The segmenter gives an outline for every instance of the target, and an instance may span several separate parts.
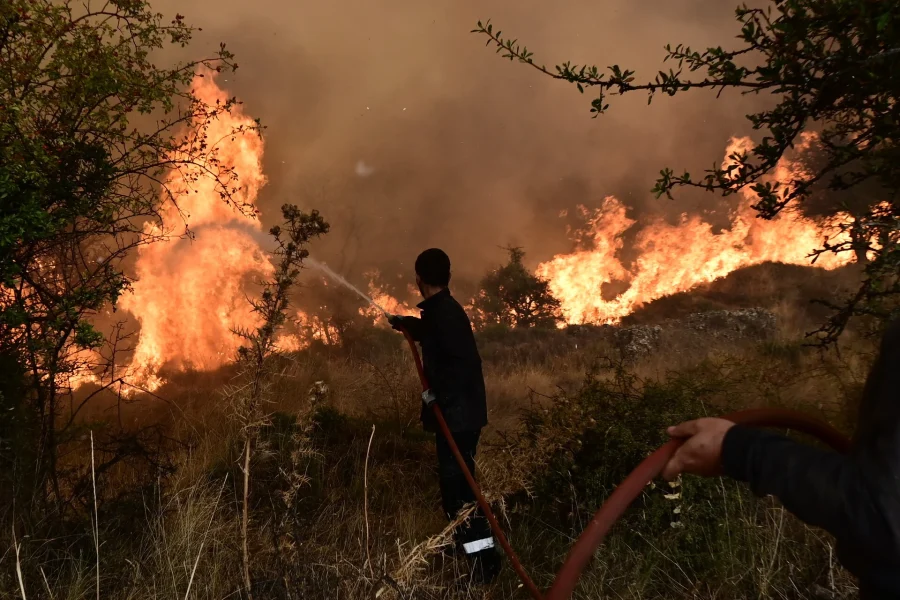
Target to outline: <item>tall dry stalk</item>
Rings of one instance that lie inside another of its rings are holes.
[[[15,564],[18,587],[21,594],[22,600],[27,600],[23,576],[22,574],[20,554],[20,545],[16,537],[15,528],[15,524],[13,521],[12,528],[12,539],[15,552],[16,562]]]
[[[189,600],[191,588],[193,584],[196,573],[202,554],[203,548],[207,540],[207,536],[210,530],[212,523],[217,511],[219,502],[228,479],[227,473],[217,496],[216,501],[210,514],[209,520],[198,550],[197,556],[193,565],[185,594],[185,600]]]
[[[248,599],[252,599],[249,542],[251,459],[260,428],[269,422],[269,414],[264,408],[267,403],[271,384],[268,367],[271,358],[277,351],[275,341],[277,332],[286,321],[290,291],[300,273],[303,260],[309,255],[306,247],[311,240],[327,233],[329,227],[316,210],[306,214],[294,205],[284,204],[282,208],[283,224],[269,230],[277,245],[273,254],[275,270],[272,280],[264,282],[261,298],[250,300],[253,311],[259,315],[262,324],[255,330],[236,330],[235,333],[244,339],[246,344],[239,349],[238,356],[241,384],[230,389],[229,394],[235,401],[237,417],[240,423],[243,441],[242,458],[243,483],[241,519],[241,538],[244,588]]]
[[[371,560],[370,551],[370,531],[368,515],[368,471],[369,459],[371,451],[372,442],[374,438],[375,430],[375,425],[373,424],[367,448],[364,470],[364,510],[365,532],[366,562],[370,570],[370,574],[374,576],[374,572]]]
[[[95,546],[96,566],[96,594],[97,600],[100,600],[100,565],[99,542],[99,517],[97,501],[96,478],[96,474],[94,452],[94,446],[93,431],[90,432],[91,452],[91,473],[93,493],[94,514],[93,523],[93,529]]]
[[[455,531],[461,525],[475,512],[477,506],[473,503],[461,510],[453,521],[448,524],[439,534],[429,537],[407,551],[398,539],[398,565],[391,574],[385,573],[381,578],[387,584],[376,591],[375,597],[380,599],[383,595],[387,600],[397,597],[402,598],[407,597],[411,598],[416,597],[416,592],[426,586],[421,583],[427,581],[424,571],[428,564],[428,559],[452,543]]]

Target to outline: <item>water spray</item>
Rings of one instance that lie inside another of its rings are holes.
[[[324,263],[318,261],[308,256],[304,262],[319,270],[330,278],[335,282],[347,288],[355,293],[363,299],[369,304],[377,309],[384,315],[387,320],[390,320],[393,316],[366,294],[360,290],[342,276],[334,271]]]

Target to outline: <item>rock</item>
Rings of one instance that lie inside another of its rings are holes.
[[[684,327],[697,331],[701,331],[717,338],[734,339],[738,338],[763,340],[772,337],[777,329],[777,318],[773,313],[761,308],[724,310],[690,314],[683,322]]]
[[[577,347],[582,343],[586,345],[594,341],[601,340],[619,349],[620,359],[627,363],[632,363],[674,343],[677,348],[686,345],[703,346],[713,340],[730,342],[739,340],[760,341],[772,339],[777,332],[777,317],[770,311],[760,308],[721,310],[690,314],[683,318],[669,320],[657,325],[644,324],[626,326],[618,325],[569,325],[564,332],[570,337],[573,346]]]
[[[637,325],[628,327],[619,328],[615,329],[614,339],[620,351],[622,359],[626,361],[631,361],[648,355],[658,348],[662,332],[662,327],[655,325]]]

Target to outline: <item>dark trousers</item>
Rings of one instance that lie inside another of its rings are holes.
[[[436,433],[436,442],[442,502],[443,508],[448,520],[453,520],[461,509],[466,505],[476,501],[475,495],[471,489],[447,441],[441,433]],[[492,580],[499,566],[499,559],[489,523],[479,507],[467,521],[457,529],[456,541],[468,557],[480,563],[478,577]],[[474,478],[475,472],[475,457],[481,430],[472,432],[454,432],[453,436],[467,467]]]

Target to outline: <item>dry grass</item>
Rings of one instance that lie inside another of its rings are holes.
[[[373,350],[328,348],[279,359],[271,389],[272,425],[262,428],[251,493],[254,595],[258,598],[524,598],[509,568],[489,591],[468,587],[464,561],[443,554],[452,532],[440,515],[433,441],[418,429],[418,381],[403,341],[391,338]],[[215,374],[179,375],[160,394],[166,401],[148,399],[125,407],[127,422],[160,421],[181,444],[170,447],[175,475],[107,475],[97,481],[100,598],[130,600],[239,598],[241,589],[239,428],[221,413],[221,390],[234,374],[225,370]],[[833,563],[828,536],[800,525],[773,502],[754,500],[725,481],[709,489],[686,484],[679,511],[648,491],[648,515],[683,522],[686,530],[718,518],[722,528],[714,545],[693,545],[649,525],[613,535],[583,578],[576,597],[659,597],[734,598],[754,589],[759,598],[813,598],[819,585],[839,598],[853,593],[852,581]],[[492,424],[478,459],[483,480],[517,550],[539,585],[548,585],[567,548],[603,497],[579,497],[575,486],[550,492],[541,486],[553,469],[553,446],[536,449],[516,445],[523,412],[534,407],[554,410],[561,398],[577,398],[586,374],[615,351],[603,338],[563,332],[496,333],[482,340]],[[802,348],[788,301],[777,309],[784,323],[775,339],[759,343],[687,335],[663,336],[659,349],[635,363],[633,371],[641,380],[666,382],[679,375],[709,388],[708,409],[721,404],[802,406],[822,413],[846,429],[852,425],[852,399],[859,390],[870,356],[866,340],[850,339],[840,357]],[[10,537],[0,553],[0,596],[81,600],[96,597],[93,542],[89,514],[61,525],[59,537],[20,531],[15,545]],[[15,566],[21,564],[24,593],[19,589]],[[697,563],[715,576],[698,579]],[[558,517],[554,512],[560,503],[570,503]],[[113,483],[138,490],[111,489]]]

